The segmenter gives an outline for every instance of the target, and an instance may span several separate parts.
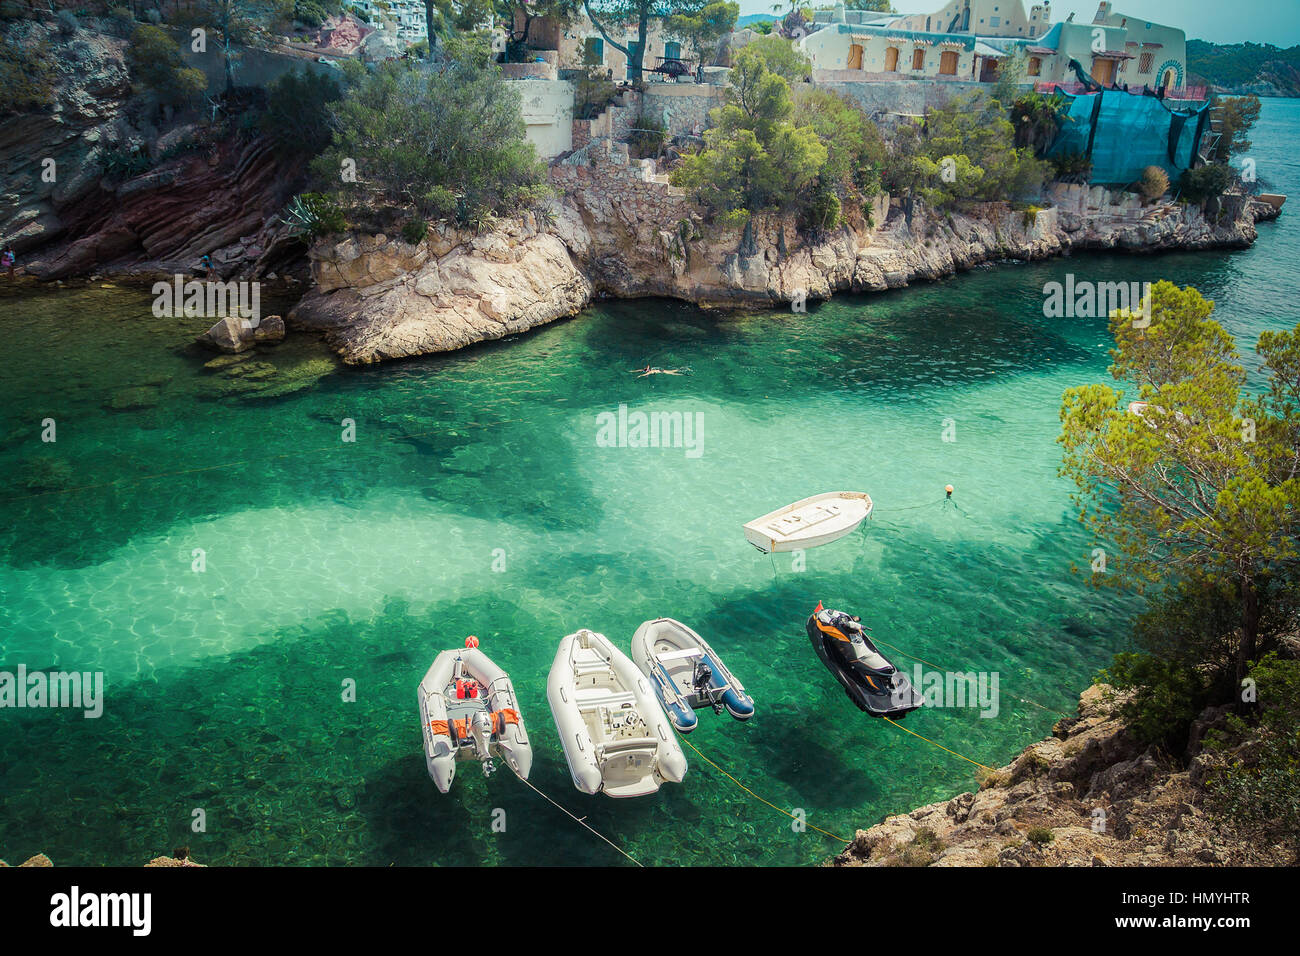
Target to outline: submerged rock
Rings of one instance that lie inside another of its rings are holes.
[[[259,344],[273,344],[283,340],[286,333],[284,320],[280,315],[272,315],[263,318],[253,331],[254,341]]]
[[[237,317],[224,317],[216,322],[209,330],[197,339],[199,343],[215,350],[230,353],[237,353],[253,347],[255,343],[253,329],[244,329],[244,321]]]
[[[316,342],[301,337],[296,345],[285,345],[266,353],[250,349],[237,354],[224,355],[205,363],[204,368],[216,373],[209,380],[212,384],[208,397],[216,400],[259,401],[280,398],[313,387],[319,379],[337,371],[339,363]]]
[[[20,481],[27,491],[34,493],[41,493],[64,490],[73,484],[73,468],[66,459],[48,455],[41,455],[27,459],[23,464],[20,471]]]
[[[156,407],[160,401],[160,391],[157,387],[145,385],[120,390],[114,393],[105,407],[115,411],[131,411],[142,410]]]
[[[276,344],[285,338],[285,326],[282,316],[272,315],[261,319],[257,325],[236,316],[228,316],[219,320],[205,333],[197,338],[197,342],[210,348],[226,353],[241,353],[259,344]]]
[[[212,359],[204,363],[204,368],[211,370],[221,370],[248,360],[252,357],[254,353],[249,351],[239,353],[222,355]]]

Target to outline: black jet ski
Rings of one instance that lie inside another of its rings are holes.
[[[867,636],[859,618],[841,611],[825,609],[820,602],[807,622],[806,629],[818,656],[837,678],[852,701],[862,710],[872,716],[899,719],[922,705],[922,699],[905,675],[882,655]]]

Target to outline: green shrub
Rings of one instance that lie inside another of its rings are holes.
[[[1064,110],[1064,100],[1053,94],[1044,94],[1032,91],[1018,95],[1011,107],[1011,119],[1015,129],[1015,146],[1033,148],[1038,156],[1042,156],[1052,145],[1060,128],[1060,117]]]
[[[1060,181],[1068,183],[1086,183],[1091,175],[1092,164],[1086,155],[1076,152],[1052,158],[1050,162],[1054,170],[1054,178]]]
[[[121,146],[106,153],[103,160],[105,175],[110,181],[116,182],[131,178],[149,170],[153,164],[147,153],[138,148]]]
[[[308,157],[316,156],[329,145],[332,133],[329,105],[342,97],[342,91],[335,77],[305,68],[276,77],[268,88],[267,108],[260,120],[260,128],[285,152]]]
[[[185,66],[176,40],[163,28],[141,23],[131,33],[126,59],[132,78],[156,95],[161,101],[175,105],[191,101],[196,95],[206,89],[207,81],[201,70]]]
[[[1251,839],[1265,843],[1281,842],[1294,852],[1300,849],[1300,662],[1280,659],[1272,653],[1250,668],[1249,677],[1253,681],[1259,710],[1246,717],[1232,715],[1225,731],[1208,734],[1207,747],[1223,756],[1222,765],[1210,774],[1206,806],[1212,816]]]
[[[1120,707],[1120,713],[1129,729],[1143,744],[1158,744],[1171,753],[1180,753],[1185,749],[1191,724],[1211,699],[1210,685],[1205,674],[1194,666],[1141,653],[1121,653],[1116,655],[1110,667],[1097,675],[1095,682],[1112,686],[1116,691],[1132,693]]]
[[[423,218],[415,217],[408,220],[402,225],[401,232],[402,237],[407,243],[415,245],[421,242],[427,237],[428,224]]]
[[[672,172],[671,182],[688,190],[711,211],[715,221],[727,227],[746,223],[754,213],[799,210],[807,206],[806,192],[827,163],[828,150],[812,126],[795,124],[796,112],[788,82],[776,72],[769,70],[763,57],[751,49],[752,44],[735,55],[725,105],[711,114],[713,126],[704,133],[705,149],[689,157]]]
[[[134,18],[130,10],[123,6],[115,6],[108,11],[109,23],[111,28],[117,35],[125,37],[130,35]]]
[[[811,191],[811,199],[801,216],[800,223],[802,227],[816,234],[832,229],[840,223],[842,206],[833,186],[828,183],[823,177],[819,177]]]
[[[1033,827],[1027,831],[1026,837],[1030,842],[1041,845],[1048,844],[1054,840],[1054,833],[1051,829],[1043,827]]]
[[[386,207],[427,217],[455,216],[462,223],[483,222],[490,215],[508,215],[546,195],[546,170],[527,138],[516,89],[488,62],[486,44],[446,41],[447,59],[439,71],[429,72],[398,62],[384,64],[338,102],[329,104],[335,131],[333,145],[312,164],[321,181],[336,185],[342,160],[355,158],[362,182],[345,188],[350,199],[380,210]]]
[[[30,44],[21,39],[0,38],[0,114],[30,112],[50,105],[53,101],[54,68],[52,54],[47,41]]]
[[[1182,196],[1190,202],[1201,203],[1210,198],[1223,194],[1229,187],[1233,179],[1233,172],[1229,166],[1215,163],[1184,171],[1179,181],[1179,186]]]
[[[1015,129],[999,102],[974,91],[942,107],[929,109],[916,163],[922,176],[918,191],[929,204],[938,208],[962,202],[1012,200],[1034,196],[1040,191],[1050,167],[1035,156],[1032,148],[1015,148]]]
[[[295,0],[293,15],[294,19],[306,25],[313,27],[319,27],[330,15],[321,5],[313,0]]]
[[[628,135],[629,153],[633,159],[653,158],[657,156],[666,138],[666,127],[662,121],[654,117],[643,114],[637,118],[634,129]]]

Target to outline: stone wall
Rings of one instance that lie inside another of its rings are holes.
[[[524,80],[528,79],[547,80],[557,80],[557,71],[554,63],[543,62],[511,63],[501,64],[502,76],[508,80]]]
[[[918,81],[896,80],[874,82],[861,80],[864,74],[860,71],[834,70],[814,70],[814,84],[821,89],[827,89],[845,96],[852,100],[870,116],[877,118],[887,114],[921,115],[928,109],[943,106],[951,100],[976,90],[988,91],[991,84],[975,82],[945,81]]]
[[[668,185],[666,176],[656,174],[654,160],[632,160],[629,156],[627,144],[599,138],[552,166],[549,171],[551,183],[581,208],[607,207],[618,210],[621,217],[631,216],[635,221],[669,227],[690,216],[693,206],[684,191]]]
[[[725,87],[691,83],[687,84],[651,84],[642,96],[642,113],[663,121],[670,135],[697,134],[709,126],[709,111],[723,105],[725,98]]]

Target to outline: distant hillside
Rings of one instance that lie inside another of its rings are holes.
[[[738,17],[737,28],[743,28],[761,22],[773,22],[780,18],[774,14],[751,14]]]
[[[1245,43],[1228,45],[1190,39],[1187,43],[1187,65],[1192,83],[1205,83],[1218,92],[1237,94],[1253,93],[1263,96],[1300,97],[1300,45],[1284,49],[1268,44]]]

